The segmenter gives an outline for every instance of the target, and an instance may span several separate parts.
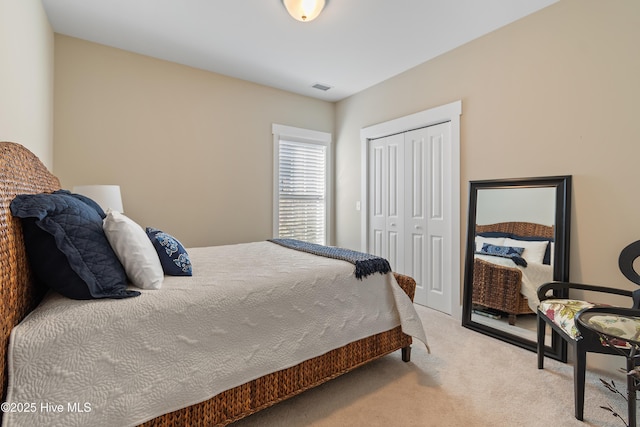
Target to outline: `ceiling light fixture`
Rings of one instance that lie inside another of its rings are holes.
[[[318,17],[325,5],[325,0],[282,0],[283,3],[289,14],[298,21],[307,22],[311,21]]]

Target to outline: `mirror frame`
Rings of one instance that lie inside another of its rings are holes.
[[[532,340],[500,330],[472,320],[472,291],[475,244],[476,216],[478,191],[485,189],[496,189],[550,187],[556,188],[555,241],[553,281],[569,281],[569,259],[571,200],[571,175],[560,176],[508,179],[469,181],[469,197],[467,239],[465,262],[462,326],[532,351],[536,353],[536,342]],[[552,330],[551,341],[551,346],[545,345],[545,356],[564,362],[567,362],[567,345],[556,332]],[[558,297],[566,298],[568,293],[564,290],[553,294]]]

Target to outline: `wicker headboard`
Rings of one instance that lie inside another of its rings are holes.
[[[10,203],[17,194],[31,194],[54,191],[61,188],[58,178],[51,174],[36,156],[21,145],[9,142],[0,142],[0,310],[0,362],[2,366],[0,377],[2,388],[2,402],[5,398],[7,383],[7,349],[11,330],[17,324],[39,303],[46,290],[36,287],[30,274],[24,246],[20,220],[11,216]]]
[[[476,233],[491,232],[498,232],[511,233],[518,236],[525,237],[540,237],[554,239],[555,233],[554,226],[548,226],[540,224],[527,222],[503,222],[499,223],[482,225],[476,225]]]

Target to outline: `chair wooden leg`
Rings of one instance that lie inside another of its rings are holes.
[[[546,327],[546,323],[539,312],[537,315],[537,353],[538,369],[543,369],[544,363],[544,346]]]
[[[574,346],[575,350],[574,373],[574,387],[575,409],[575,418],[582,421],[583,419],[584,408],[585,390],[586,353],[586,352],[580,345],[578,341]]]
[[[627,375],[627,395],[628,417],[628,427],[636,427],[636,416],[637,410],[636,408],[637,402],[636,398],[637,390],[636,380],[634,375]],[[627,356],[626,364],[627,372],[631,372],[636,366],[633,359]]]

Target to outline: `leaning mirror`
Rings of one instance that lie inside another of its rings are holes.
[[[541,284],[552,281],[569,281],[569,249],[571,176],[566,176],[474,181],[470,181],[468,226],[465,268],[463,311],[463,326],[536,352],[536,327],[537,289]],[[545,339],[545,355],[566,362],[566,344],[552,331]]]

